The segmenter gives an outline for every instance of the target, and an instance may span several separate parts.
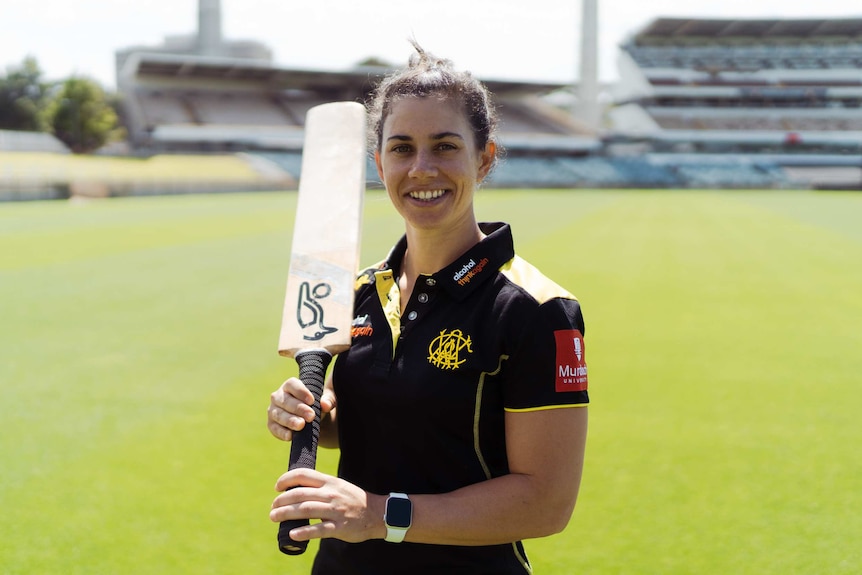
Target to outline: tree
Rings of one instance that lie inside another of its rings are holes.
[[[8,67],[6,77],[0,77],[0,129],[27,131],[43,131],[46,127],[43,111],[45,106],[48,92],[48,85],[42,82],[42,72],[35,58],[27,56],[19,67]]]
[[[362,60],[355,65],[357,67],[374,67],[390,69],[396,68],[392,64],[378,57],[371,56]]]
[[[54,135],[71,149],[75,153],[86,153],[94,151],[107,143],[118,124],[117,115],[101,87],[92,80],[74,77],[66,80],[47,108],[47,118]]]

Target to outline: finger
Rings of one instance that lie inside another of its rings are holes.
[[[303,500],[294,500],[298,496],[292,492],[301,490],[297,488],[279,496],[274,500],[269,514],[270,520],[274,522],[280,522],[299,519],[319,519],[322,514],[324,508],[322,502]]]
[[[295,528],[290,531],[291,538],[295,541],[309,541],[313,539],[321,539],[335,536],[336,526],[334,522],[328,521],[322,521],[300,527]]]
[[[299,519],[331,519],[331,501],[325,495],[321,489],[299,486],[285,491],[273,499],[270,512],[270,519],[275,522]]]
[[[290,415],[295,415],[306,421],[313,421],[315,414],[311,406],[300,399],[281,390],[278,390],[271,395],[270,408],[272,408],[276,414],[280,410]],[[282,421],[283,425],[287,421]]]
[[[314,401],[314,396],[305,384],[299,379],[295,377],[291,377],[283,382],[283,384],[270,396],[275,400],[281,398],[281,399],[294,398],[299,402],[306,405],[311,405]]]
[[[291,442],[293,433],[291,430],[283,426],[276,422],[269,420],[267,424],[267,428],[274,437],[283,441],[287,442]]]
[[[314,396],[305,384],[299,379],[295,377],[291,377],[282,384],[281,389],[283,391],[287,394],[295,397],[303,403],[309,405],[314,402]]]
[[[293,431],[301,431],[305,426],[308,421],[304,414],[293,413],[275,405],[271,404],[267,410],[268,421],[272,422]]]
[[[309,506],[316,502],[320,504],[321,500],[315,489],[301,486],[299,486],[285,490],[275,497],[270,508],[274,510],[285,508],[287,513],[293,513],[302,508],[303,512],[307,513],[312,510]],[[309,515],[300,515],[300,517],[309,517]]]
[[[327,414],[335,408],[336,404],[336,399],[334,393],[325,390],[322,396],[320,401],[321,409],[321,414]]]
[[[298,487],[319,488],[325,485],[330,476],[312,469],[304,468],[298,468],[289,471],[283,474],[278,478],[275,488],[278,491],[286,491],[292,488]]]

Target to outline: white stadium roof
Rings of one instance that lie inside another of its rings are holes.
[[[731,38],[755,38],[763,40],[791,38],[800,41],[807,39],[827,37],[838,37],[862,39],[862,18],[830,19],[700,19],[678,18],[658,18],[636,33],[633,40],[636,44],[651,40],[684,41],[696,38],[706,38],[716,40]]]

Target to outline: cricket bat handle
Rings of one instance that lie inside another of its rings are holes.
[[[314,397],[313,409],[315,414],[314,420],[299,432],[294,432],[290,451],[289,470],[302,468],[315,469],[320,428],[321,410],[320,404],[327,368],[333,356],[325,349],[314,349],[297,353],[295,358],[299,366],[299,378],[312,393]],[[298,555],[304,553],[307,547],[308,541],[295,541],[291,539],[289,534],[291,529],[309,524],[309,519],[297,519],[280,522],[278,537],[279,550],[288,555]]]

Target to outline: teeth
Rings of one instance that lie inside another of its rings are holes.
[[[426,201],[436,199],[442,196],[445,192],[445,190],[430,190],[428,191],[416,191],[409,194],[411,198]]]

